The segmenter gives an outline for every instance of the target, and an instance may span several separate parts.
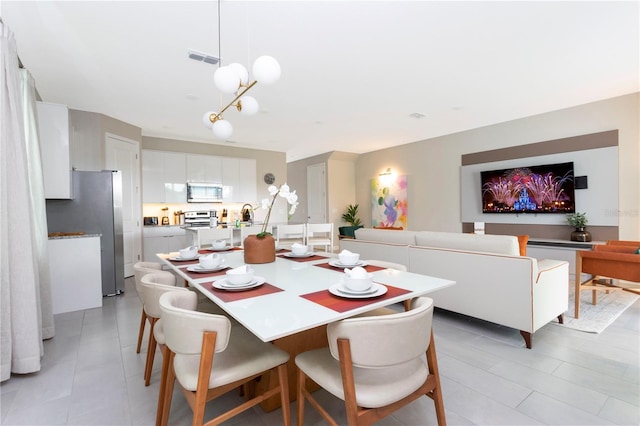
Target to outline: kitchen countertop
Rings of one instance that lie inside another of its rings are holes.
[[[62,239],[85,238],[100,237],[103,235],[101,234],[91,234],[79,233],[75,233],[67,232],[69,233],[61,232],[56,232],[52,233],[49,233],[48,239]]]

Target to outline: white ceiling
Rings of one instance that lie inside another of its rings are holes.
[[[221,51],[224,63],[239,62],[249,66],[259,55],[271,55],[280,61],[283,76],[276,84],[251,89],[261,106],[260,114],[247,118],[232,110],[224,115],[235,127],[231,142],[217,141],[201,121],[205,111],[220,109],[220,97],[211,78],[217,66],[191,60],[186,56],[189,48],[218,56],[217,2],[213,1],[73,1],[1,1],[0,10],[3,20],[15,34],[20,58],[36,79],[37,89],[45,101],[65,104],[74,109],[99,112],[142,128],[142,135],[287,152],[288,162],[333,150],[361,153],[564,108],[639,91],[639,1],[500,2],[416,1],[222,1]],[[415,112],[426,115],[421,120],[409,116]]]

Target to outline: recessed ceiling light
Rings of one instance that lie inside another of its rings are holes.
[[[193,50],[189,49],[191,50],[188,50],[188,57],[193,60],[205,62],[211,64],[217,64],[221,58],[201,52]]]
[[[420,119],[426,117],[426,115],[418,112],[413,112],[415,113],[409,114],[409,117],[417,119]]]

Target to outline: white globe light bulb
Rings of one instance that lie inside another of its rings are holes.
[[[244,115],[249,116],[253,115],[257,113],[259,109],[259,105],[257,101],[254,97],[250,96],[244,96],[239,99],[241,106],[240,114]]]
[[[231,123],[223,119],[221,119],[212,124],[212,131],[215,137],[222,140],[226,140],[230,138],[233,132],[233,129]]]
[[[240,86],[240,79],[237,74],[237,73],[228,67],[221,67],[215,71],[214,76],[214,84],[221,92],[229,94],[234,93]]]
[[[213,125],[213,124],[210,118],[212,114],[213,115],[215,116],[217,113],[213,111],[207,111],[203,116],[202,120],[204,125],[208,128],[211,129]]]
[[[262,56],[257,58],[253,64],[252,69],[253,77],[261,84],[269,85],[275,82],[280,78],[281,72],[280,66],[277,60],[270,56]]]
[[[239,78],[241,86],[242,85],[246,85],[248,81],[249,78],[248,71],[242,64],[238,63],[233,63],[228,65],[228,68],[235,72]]]

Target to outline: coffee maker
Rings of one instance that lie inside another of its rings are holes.
[[[210,213],[210,227],[217,227],[218,225],[218,212],[215,210],[210,210],[209,215]]]

